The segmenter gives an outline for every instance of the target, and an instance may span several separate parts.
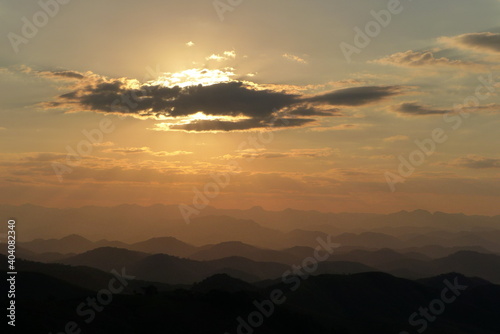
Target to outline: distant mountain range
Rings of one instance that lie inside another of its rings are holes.
[[[163,205],[159,204],[146,207],[135,205],[122,205],[114,207],[100,207],[90,206],[79,208],[55,209],[26,204],[20,206],[0,205],[0,215],[7,217],[14,217],[23,224],[18,224],[18,232],[24,241],[40,238],[60,238],[72,234],[80,234],[94,240],[108,239],[119,240],[134,243],[159,235],[172,236],[184,241],[198,246],[226,241],[240,241],[275,249],[283,247],[283,240],[291,242],[294,235],[281,236],[275,248],[271,246],[270,239],[275,231],[288,232],[296,230],[315,231],[335,235],[346,233],[376,232],[398,237],[423,235],[428,232],[444,231],[452,233],[461,232],[469,232],[480,233],[481,238],[488,240],[488,232],[500,230],[500,216],[468,216],[463,214],[431,213],[421,210],[411,212],[403,211],[391,214],[327,213],[287,209],[282,211],[267,211],[258,207],[245,210],[225,210],[208,207],[188,225],[182,218],[177,205]],[[259,243],[259,228],[265,240]],[[155,231],[156,235],[151,235],[151,231]],[[234,225],[239,225],[235,232]],[[208,226],[215,226],[211,230]]]
[[[190,284],[215,274],[225,273],[250,282],[280,277],[291,265],[300,265],[301,261],[314,253],[314,249],[306,247],[291,248],[280,251],[263,249],[237,242],[228,242],[199,248],[188,258],[182,258],[163,253],[156,254],[115,247],[101,247],[80,254],[66,256],[59,254],[60,258],[50,262],[89,267],[107,271],[125,266],[141,280],[150,280],[172,284]],[[348,274],[373,271],[381,271],[412,279],[452,272],[459,272],[469,276],[481,277],[500,284],[500,255],[495,255],[463,250],[447,256],[435,259],[419,253],[413,252],[404,253],[389,249],[378,250],[353,250],[334,253],[325,262],[321,262],[315,274]],[[157,238],[156,241],[163,240],[172,241],[171,238]],[[179,246],[179,241],[174,242]]]
[[[73,209],[55,209],[24,205],[20,206],[0,206],[0,214],[17,218],[17,223],[16,266],[18,274],[17,296],[20,318],[30,320],[19,322],[19,332],[34,333],[60,332],[69,320],[75,318],[75,308],[90,296],[100,298],[120,270],[133,277],[123,290],[114,294],[111,301],[89,325],[79,320],[82,332],[97,333],[256,333],[374,334],[418,332],[414,322],[409,321],[410,317],[440,298],[447,282],[459,282],[467,287],[434,321],[427,320],[426,334],[499,334],[500,294],[500,217],[470,216],[418,210],[385,215],[377,214],[324,213],[313,211],[288,210],[273,212],[257,207],[246,210],[224,210],[208,208],[187,224],[180,218],[177,206],[156,205],[148,207],[125,205],[110,208],[88,207]],[[273,314],[263,317],[261,326],[250,326],[249,315],[255,315],[256,309]],[[7,250],[4,242],[0,254],[0,271],[7,272]],[[265,301],[282,292],[286,302],[271,305]]]
[[[101,240],[93,242],[79,235],[74,234],[58,239],[37,239],[27,242],[18,242],[18,252],[27,259],[52,261],[62,258],[64,254],[79,253],[101,247],[110,247],[123,248],[148,253],[160,253],[200,260],[208,260],[232,256],[241,256],[257,261],[265,261],[291,263],[311,253],[311,249],[318,245],[317,237],[325,240],[328,236],[321,232],[297,230],[288,233],[262,228],[255,223],[249,223],[248,232],[256,237],[243,236],[238,238],[251,241],[247,242],[240,240],[228,240],[216,231],[207,236],[206,231],[209,225],[202,224],[203,228],[192,232],[200,236],[191,237],[184,235],[187,239],[202,238],[211,241],[201,246],[195,246],[171,236],[167,237],[157,237],[134,243],[126,243],[118,241]],[[442,257],[463,250],[475,251],[482,253],[500,253],[500,231],[476,232],[449,232],[437,231],[419,236],[410,235],[397,237],[385,234],[372,232],[354,233],[344,233],[331,237],[332,241],[340,245],[336,252],[341,253],[357,249],[372,250],[386,248],[395,249],[402,253],[418,253],[427,257]],[[233,229],[240,226],[239,221],[235,221],[225,218],[221,225],[234,223]],[[231,237],[232,232],[224,232]]]

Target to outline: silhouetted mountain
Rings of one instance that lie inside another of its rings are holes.
[[[106,247],[97,249],[62,260],[62,263],[77,266],[86,266],[106,271],[118,268],[125,267],[132,275],[136,275],[138,279],[161,282],[171,284],[190,284],[204,279],[215,274],[222,273],[230,274],[237,278],[254,281],[269,278],[279,277],[289,266],[280,263],[268,262],[257,262],[241,257],[230,257],[209,261],[198,261],[176,257],[165,254],[149,254],[122,249]]]
[[[161,253],[176,256],[183,257],[187,257],[195,252],[197,248],[172,237],[157,237],[133,244],[127,247],[129,249],[148,253],[155,254]]]
[[[458,275],[450,274],[417,282],[398,278],[382,273],[365,273],[352,275],[327,275],[313,276],[303,280],[295,291],[290,290],[294,285],[284,282],[272,283],[264,288],[258,288],[223,275],[211,277],[193,287],[192,291],[178,290],[150,296],[134,295],[114,295],[111,303],[103,308],[89,324],[74,315],[78,305],[82,303],[81,299],[63,299],[71,290],[51,300],[18,300],[17,308],[21,319],[30,319],[30,321],[19,321],[17,329],[25,333],[53,332],[65,326],[69,319],[74,319],[84,332],[95,333],[158,333],[167,331],[174,334],[187,333],[214,334],[226,333],[315,334],[361,334],[415,332],[420,329],[422,322],[412,325],[408,321],[412,314],[417,314],[417,319],[426,319],[418,315],[420,307],[429,308],[432,302],[442,297],[442,292],[447,286],[444,280],[466,286],[451,304],[446,304],[443,312],[427,323],[426,334],[494,334],[500,331],[498,316],[500,312],[500,286],[485,283],[477,284],[477,280]],[[277,291],[283,292],[284,303],[270,306],[266,301]],[[257,327],[253,328],[254,321],[262,311],[270,316],[263,316]],[[448,290],[448,297],[455,292]]]
[[[263,226],[278,229],[284,231],[291,231],[297,229],[311,228],[315,229],[324,226],[331,229],[328,231],[321,231],[328,233],[336,233],[340,230],[331,225],[342,221],[342,214],[324,213],[312,210],[306,211],[291,209],[287,209],[280,211],[268,211],[259,206],[257,206],[246,210],[232,209],[217,209],[209,206],[202,214],[205,215],[225,215],[241,219],[250,219],[255,221]],[[377,216],[370,214],[351,214],[360,217]]]
[[[79,235],[74,234],[58,239],[37,239],[27,242],[19,243],[19,246],[30,251],[37,253],[38,255],[45,254],[61,254],[62,257],[69,253],[80,253],[101,247],[124,247],[129,246],[123,242],[115,241],[101,240],[97,242],[93,242]]]
[[[431,263],[442,272],[458,272],[468,276],[479,277],[500,285],[500,256],[492,254],[484,254],[468,251],[460,251],[445,258],[433,260]]]
[[[128,266],[131,273],[144,280],[156,281],[175,284],[191,284],[195,282],[200,281],[209,276],[208,272],[212,269],[207,263],[186,259],[176,257],[164,254],[156,254],[154,255],[148,256]]]
[[[327,328],[326,333],[396,333],[403,331],[415,332],[421,326],[413,327],[408,323],[408,318],[421,307],[429,305],[432,301],[441,296],[441,291],[447,286],[442,282],[440,288],[427,287],[415,282],[397,278],[381,273],[365,273],[361,274],[338,276],[321,275],[304,280],[296,291],[287,294],[287,305],[291,310],[312,316],[321,325]],[[493,314],[500,311],[500,307],[498,303],[491,309],[490,297],[482,299],[489,293],[498,297],[500,292],[499,286],[489,285],[480,287],[482,291],[472,288],[463,291],[463,296],[457,297],[455,303],[446,306],[446,312],[440,315],[435,322],[428,322],[428,333],[494,333],[500,329],[500,325]],[[288,292],[288,286],[281,284],[268,287],[268,291],[278,288]],[[458,284],[467,283],[461,281],[457,276]],[[473,299],[475,303],[470,303],[468,299]]]
[[[291,264],[296,263],[302,259],[288,253],[279,251],[264,249],[245,244],[241,242],[225,242],[215,245],[209,245],[202,247],[195,253],[189,256],[189,258],[199,260],[211,260],[234,256],[243,257],[256,261],[265,262],[274,262]],[[312,250],[309,254],[313,254]]]
[[[426,246],[416,247],[404,248],[397,250],[403,253],[419,253],[428,257],[433,258],[440,258],[445,257],[460,251],[473,251],[486,254],[492,252],[480,246],[474,246],[452,247],[444,247],[440,245],[428,245]]]
[[[310,256],[314,253],[314,248],[305,246],[295,246],[293,247],[292,247],[281,250],[281,252],[289,254],[297,258],[303,259]]]
[[[436,230],[444,230],[450,232],[484,232],[500,230],[500,216],[469,216],[461,214],[451,214],[438,212],[432,213],[420,210],[409,212],[404,211],[392,214],[328,213],[287,209],[282,211],[268,211],[258,208],[247,210],[225,210],[208,207],[188,225],[182,218],[177,205],[154,205],[146,207],[135,205],[122,205],[114,207],[99,207],[91,206],[79,208],[58,209],[29,205],[16,206],[0,205],[0,214],[17,217],[23,224],[18,226],[18,232],[23,241],[35,238],[58,238],[75,233],[84,235],[94,240],[105,239],[121,240],[125,242],[136,242],[153,237],[151,230],[157,235],[168,235],[196,245],[211,244],[229,241],[239,241],[262,247],[276,249],[296,246],[292,244],[273,247],[268,239],[263,244],[255,243],[254,232],[246,239],[234,232],[214,229],[209,232],[217,234],[205,238],[196,234],[192,240],[183,237],[195,230],[191,226],[199,220],[211,223],[215,217],[230,216],[235,220],[253,221],[263,228],[288,232],[296,229],[318,231],[328,234],[339,234],[345,232],[358,233],[372,230],[384,233],[400,230],[398,236],[413,231],[422,232]],[[378,247],[386,247],[395,248],[390,245],[379,245]],[[103,245],[98,246],[121,246],[115,244]],[[223,224],[216,227],[228,226]]]
[[[140,252],[132,251],[125,249],[109,247],[102,247],[58,261],[60,263],[71,265],[86,266],[96,268],[105,271],[109,271],[113,269],[125,267],[129,267],[145,257],[150,256],[150,254]]]
[[[242,280],[236,279],[226,274],[218,274],[207,278],[200,282],[193,285],[191,289],[193,291],[206,293],[214,290],[231,292],[246,291],[251,291],[256,290],[255,286],[246,282]]]
[[[329,261],[349,261],[361,263],[370,266],[377,266],[388,262],[399,261],[403,261],[415,259],[425,261],[432,260],[428,257],[417,253],[412,253],[402,254],[391,249],[384,248],[376,251],[358,250],[354,250],[346,253],[338,254],[334,253],[329,259]]]
[[[210,265],[216,267],[216,272],[210,274],[214,274],[217,272],[222,272],[223,269],[230,268],[256,276],[261,280],[272,278],[280,277],[286,270],[290,269],[290,266],[284,264],[272,262],[258,262],[250,260],[246,258],[234,256],[216,260],[207,261]],[[235,277],[243,280],[248,281],[245,277]]]
[[[64,258],[75,254],[63,254],[55,252],[49,252],[37,253],[18,245],[16,245],[16,257],[22,259],[40,262],[53,262]],[[8,250],[5,243],[4,247],[0,247],[0,254],[4,255],[8,255]]]
[[[204,222],[196,229],[191,231],[193,241],[225,239],[218,233],[209,233],[210,225],[205,225],[214,220],[220,223],[217,229],[233,230],[228,234],[237,234],[237,229],[243,225],[248,232],[241,238],[261,245],[252,250],[250,244],[246,249],[242,246],[238,250],[236,245],[242,245],[242,241],[222,241],[221,245],[203,255],[212,245],[196,247],[172,237],[159,237],[129,245],[123,242],[103,240],[96,242],[90,241],[80,236],[72,235],[59,239],[50,239],[46,240],[38,239],[24,243],[19,243],[19,257],[44,262],[55,261],[69,256],[66,250],[79,253],[101,247],[117,247],[109,245],[117,245],[122,248],[152,253],[160,253],[197,259],[212,259],[235,255],[247,257],[259,261],[269,261],[287,263],[293,263],[300,257],[308,256],[306,248],[302,248],[303,252],[293,254],[289,251],[274,252],[268,249],[257,251],[258,248],[272,247],[274,251],[294,245],[311,248],[316,246],[318,236],[325,240],[326,236],[321,232],[297,230],[285,233],[263,228],[250,221],[243,221],[226,218],[219,222],[219,217],[206,217]],[[342,246],[336,252],[343,253],[357,248],[368,250],[373,250],[379,248],[391,248],[406,253],[410,252],[419,253],[435,258],[446,256],[461,250],[469,250],[485,253],[500,251],[500,243],[496,239],[498,232],[458,232],[435,231],[420,235],[403,235],[398,238],[382,233],[365,232],[360,234],[346,233],[333,237],[333,241]],[[232,228],[222,227],[230,224]],[[182,233],[187,234],[183,226]],[[6,250],[2,248],[2,253],[6,254]],[[416,254],[408,257],[415,258]],[[258,241],[258,235],[262,236]]]
[[[92,294],[96,294],[91,290],[85,289],[67,282],[42,273],[36,272],[23,271],[18,275],[16,277],[16,299],[23,300],[23,299],[36,300],[54,300],[77,299],[83,299]]]
[[[264,227],[251,220],[237,219],[225,216],[207,216],[193,219],[190,225],[184,224],[170,230],[171,234],[177,238],[184,241],[198,246],[210,244],[216,244],[229,241],[237,241],[259,247],[273,249],[279,249],[296,246],[316,246],[318,237],[326,237],[326,233],[311,231],[302,231],[298,230],[287,233]]]
[[[185,243],[172,237],[159,237],[132,244],[117,241],[101,240],[94,242],[77,235],[70,235],[59,239],[36,239],[29,242],[19,243],[18,250],[18,256],[26,259],[47,262],[55,261],[60,259],[67,258],[75,253],[81,253],[95,249],[105,247],[124,248],[149,253],[162,253],[186,257],[196,251],[196,247]],[[2,248],[2,253],[6,254],[6,250]]]
[[[203,247],[195,256],[207,259],[203,261],[179,258],[165,254],[152,255],[145,253],[109,247],[97,249],[58,261],[65,264],[91,267],[107,271],[119,267],[126,267],[140,279],[171,284],[190,284],[215,274],[225,273],[237,278],[252,282],[265,279],[280,277],[292,264],[299,265],[303,259],[297,259],[283,252],[266,250],[236,242]],[[500,256],[497,255],[463,251],[441,259],[431,259],[418,254],[402,254],[389,249],[383,249],[376,251],[359,250],[331,255],[326,262],[320,263],[315,274],[343,274],[367,272],[380,270],[397,276],[409,278],[419,278],[437,275],[449,272],[456,272],[471,276],[477,276],[495,283],[500,282]],[[243,256],[228,256],[232,253],[244,255],[264,260],[273,257],[281,262],[263,261],[256,261]],[[218,256],[226,256],[219,259],[207,260]],[[310,250],[306,248],[300,251]]]
[[[42,239],[36,239],[32,241],[28,242],[20,243],[23,248],[39,253],[53,252],[60,253],[79,253],[84,252],[95,247],[94,243],[87,239],[83,237],[78,235],[73,234],[64,237],[60,239],[50,239],[46,240]]]
[[[397,260],[381,264],[376,267],[385,272],[398,273],[403,273],[402,269],[418,275],[409,277],[415,278],[420,277],[433,276],[449,272],[455,272],[463,274],[467,276],[478,277],[492,282],[496,284],[500,284],[500,256],[492,254],[484,254],[468,251],[461,251],[446,257],[429,261],[414,260]]]
[[[220,273],[232,274],[241,279],[247,279],[250,277],[256,277],[260,280],[268,278],[279,277],[288,267],[284,265],[276,263],[256,262],[245,258],[237,257],[233,257],[209,261],[198,261],[178,258],[162,254],[156,254],[143,259],[130,266],[130,271],[138,277],[145,280],[156,281],[172,284],[188,284],[203,280],[207,277]],[[243,274],[243,276],[237,276],[238,272]]]
[[[478,231],[474,232],[466,231],[456,232],[438,231],[434,231],[423,234],[407,237],[404,240],[408,247],[416,247],[430,245],[439,245],[445,247],[462,247],[481,246],[481,247],[494,252],[500,251],[500,231]]]
[[[26,272],[31,272],[46,275],[65,282],[71,285],[77,286],[85,290],[99,291],[99,290],[107,287],[110,281],[114,276],[109,272],[105,272],[96,268],[81,266],[73,266],[61,264],[53,264],[28,261],[20,259],[16,259],[16,269],[19,277]],[[153,284],[162,290],[170,290],[175,288],[163,283],[148,282],[137,278],[129,282],[129,285],[122,291],[125,293],[132,293],[136,290],[139,291],[141,287]],[[0,254],[0,271],[7,271],[7,258]],[[122,267],[115,267],[116,271],[121,273]],[[129,273],[128,268],[123,268],[127,274]]]
[[[395,237],[384,234],[378,233],[369,232],[365,232],[360,234],[348,233],[344,233],[333,238],[332,238],[334,242],[341,244],[343,246],[354,246],[368,248],[400,248],[404,245],[403,241]]]
[[[401,249],[429,247],[430,246],[436,247],[453,248],[456,250],[481,248],[489,252],[500,252],[500,235],[497,231],[479,232],[470,232],[468,231],[458,232],[434,231],[423,234],[413,235],[415,234],[403,235],[397,237],[382,233],[364,232],[359,234],[351,233],[344,233],[336,236],[332,239],[344,247],[356,247],[368,249],[382,248]],[[426,254],[430,253],[432,249],[428,248]]]
[[[481,278],[473,277],[468,277],[458,273],[449,273],[427,278],[420,279],[416,281],[427,286],[436,288],[437,289],[441,289],[443,285],[443,281],[446,280],[453,282],[457,277],[461,284],[467,285],[470,288],[480,287],[478,286],[492,285],[492,283],[488,281]]]
[[[47,275],[90,290],[98,290],[107,284],[112,276],[109,274],[97,269],[88,267],[73,267],[68,265],[58,264],[48,264],[24,260],[20,259],[16,259],[16,272],[35,272]],[[7,257],[1,256],[2,263],[0,263],[0,269],[6,271],[7,271]]]
[[[355,262],[343,261],[328,261],[326,262],[320,262],[318,265],[318,270],[314,271],[314,275],[327,274],[343,274],[341,275],[348,274],[364,273],[368,272],[379,271],[372,267],[367,266],[363,264]]]

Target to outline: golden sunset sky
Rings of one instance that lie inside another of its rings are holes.
[[[475,214],[499,214],[500,186],[500,158],[498,147],[500,130],[500,0],[381,1],[347,0],[254,0],[232,1],[223,0],[65,1],[46,0],[41,2],[13,1],[0,4],[0,141],[0,204],[29,203],[53,207],[103,206],[133,203],[142,205],[192,203],[194,193],[214,181],[213,176],[230,171],[228,182],[209,203],[218,208],[249,208],[257,205],[273,211],[289,208],[338,212],[389,212],[418,209]]]

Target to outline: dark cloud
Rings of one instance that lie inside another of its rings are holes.
[[[474,169],[483,169],[500,168],[500,159],[482,157],[480,156],[467,156],[469,157],[464,157],[457,160],[452,164],[457,166],[462,167]]]
[[[42,153],[38,153],[35,155],[26,157],[21,160],[32,161],[37,161],[41,162],[48,161],[52,161],[64,158],[66,157],[66,154],[54,153],[48,152],[44,152]]]
[[[311,107],[300,107],[288,112],[289,115],[300,116],[334,116],[339,113],[340,109],[322,110],[318,110],[317,108]]]
[[[210,116],[223,116],[240,117],[240,120],[195,120],[188,124],[170,124],[169,129],[192,131],[234,131],[268,127],[270,118],[277,116],[287,120],[288,124],[274,125],[276,127],[294,127],[309,124],[317,117],[340,116],[339,111],[335,106],[361,106],[381,101],[392,96],[401,94],[402,88],[394,86],[378,86],[347,88],[314,96],[303,96],[273,89],[259,89],[239,81],[225,82],[205,86],[201,85],[182,87],[166,87],[162,85],[142,84],[135,80],[125,79],[109,79],[90,74],[73,85],[73,91],[60,95],[56,100],[43,104],[47,108],[62,108],[71,111],[89,110],[97,112],[126,114],[143,117],[185,117],[201,112]],[[79,76],[75,73],[63,72],[50,72],[56,76]],[[333,105],[331,109],[325,108],[325,104]]]
[[[237,131],[264,128],[284,128],[299,127],[314,121],[313,119],[288,118],[286,119],[278,120],[274,123],[256,119],[247,119],[236,121],[214,120],[196,120],[186,124],[180,124],[170,125],[168,129],[200,132],[205,131]]]
[[[70,78],[79,79],[83,79],[84,77],[84,75],[78,72],[72,71],[55,71],[57,72],[52,72],[52,75],[55,76]]]
[[[449,112],[448,110],[440,109],[433,108],[427,105],[423,105],[416,102],[405,102],[393,107],[392,110],[399,113],[409,115],[416,115],[414,116],[423,115],[440,115],[445,114]]]
[[[139,89],[129,89],[126,82],[118,79],[110,81],[103,82],[92,85],[88,85],[79,90],[59,96],[59,106],[77,104],[84,108],[95,111],[108,112],[135,113],[144,116],[166,115],[175,117],[191,115],[201,111],[206,115],[223,116],[246,116],[256,118],[267,117],[277,110],[296,104],[296,95],[265,90],[256,90],[246,87],[240,82],[220,83],[208,86],[170,87],[144,85]]]
[[[147,153],[152,151],[147,147],[132,147],[130,148],[126,148],[110,149],[105,151],[108,152],[125,154]]]
[[[450,41],[455,44],[459,44],[459,46],[463,47],[474,48],[478,48],[496,52],[500,52],[500,33],[482,32],[484,33],[473,33],[465,34],[449,38],[445,38],[446,41]]]
[[[500,112],[500,105],[495,103],[490,104],[486,105],[469,107],[463,105],[462,108],[455,107],[454,110],[441,109],[432,107],[432,106],[421,104],[417,102],[406,102],[392,107],[391,108],[392,111],[402,114],[418,116],[433,115],[441,115],[453,112],[481,112],[488,113],[492,114]]]
[[[324,103],[336,106],[360,106],[382,101],[386,98],[401,94],[401,87],[397,86],[368,86],[364,87],[357,87],[342,89],[320,95],[315,96],[304,99],[305,101],[319,103]]]
[[[252,150],[252,149],[240,151],[237,155],[225,155],[220,158],[229,159],[267,159],[290,158],[310,158],[327,157],[333,155],[333,150],[330,148],[322,148],[318,149],[295,149],[285,152],[269,152],[265,150]]]
[[[79,80],[85,78],[85,75],[79,72],[73,71],[40,71],[38,72],[37,72],[40,76],[52,78],[74,79],[78,79]]]
[[[223,115],[236,116],[241,115],[260,118],[271,115],[274,110],[278,110],[296,103],[297,95],[294,95],[266,90],[258,90],[250,89],[239,82],[230,82],[204,86],[194,86],[183,89],[181,93],[173,103],[173,107],[169,114],[176,116],[183,116],[193,114],[199,111],[203,111],[206,115]]]

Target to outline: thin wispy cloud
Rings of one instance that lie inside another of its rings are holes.
[[[116,148],[103,150],[103,152],[112,153],[116,153],[124,155],[137,154],[147,154],[155,156],[171,156],[190,155],[194,152],[180,151],[174,151],[170,152],[166,151],[155,151],[148,147],[125,147],[123,148]]]
[[[397,136],[393,136],[385,138],[384,139],[385,142],[393,142],[408,141],[410,138],[406,135],[395,135]]]
[[[452,165],[466,168],[475,169],[496,169],[500,168],[500,158],[490,158],[482,156],[474,155],[471,155],[457,159],[450,164]]]
[[[328,157],[334,154],[334,150],[330,148],[322,148],[318,149],[294,149],[287,152],[271,151],[263,149],[264,150],[252,149],[243,150],[235,154],[228,154],[221,157],[215,158],[222,158],[227,160],[238,159],[267,159],[290,158],[309,158]]]
[[[391,65],[403,67],[429,67],[431,66],[436,67],[440,66],[453,67],[478,67],[479,65],[474,63],[460,60],[454,60],[444,57],[436,57],[432,51],[414,51],[410,50],[405,52],[400,52],[384,57],[372,62],[387,65]]]
[[[308,64],[307,60],[306,60],[303,58],[292,54],[286,53],[282,55],[282,57],[288,60],[302,64]]]
[[[226,61],[227,60],[236,58],[236,53],[233,49],[233,51],[224,51],[222,55],[217,54],[213,54],[207,57],[206,56],[206,60],[214,60],[218,62]]]

